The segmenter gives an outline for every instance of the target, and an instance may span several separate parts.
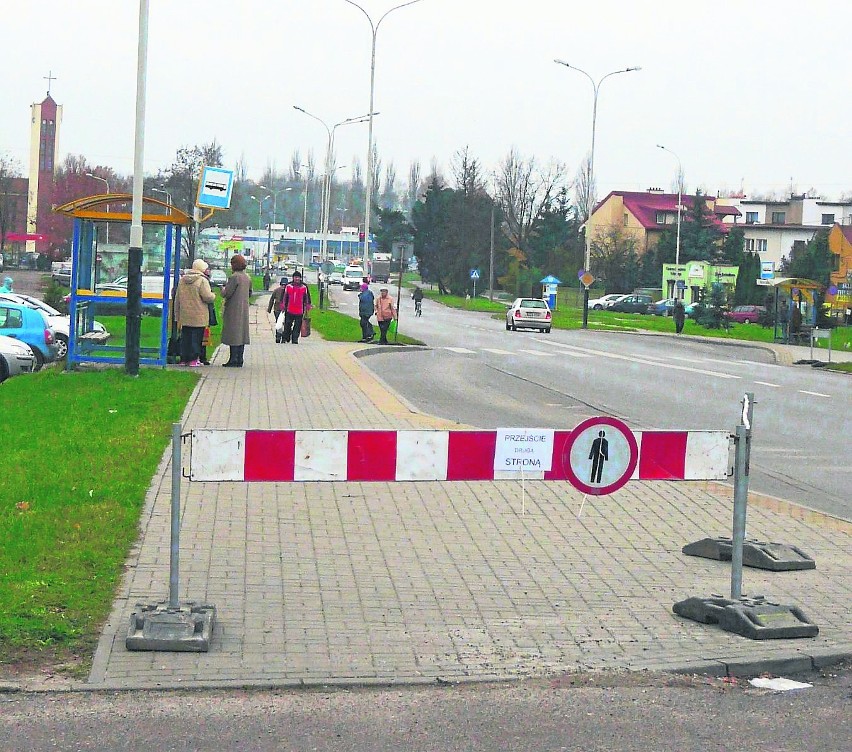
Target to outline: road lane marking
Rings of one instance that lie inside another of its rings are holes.
[[[516,353],[508,351],[495,348],[482,348],[483,351],[499,355],[513,355]]]
[[[525,349],[521,349],[520,352],[521,352],[541,357],[556,357],[556,353],[552,353],[535,350]]]
[[[467,348],[457,347],[445,347],[444,349],[460,354],[473,354],[476,352]]]
[[[804,390],[797,390],[801,393],[814,396],[826,398],[831,398],[831,395],[826,394],[812,391]]]
[[[652,366],[657,366],[660,364],[644,358],[627,356],[604,351],[599,351],[536,338],[535,341],[548,344],[555,347],[566,348],[566,351],[571,351],[580,352],[603,357]],[[740,376],[709,370],[669,364],[666,366],[670,370],[676,370],[712,376],[723,379],[727,379],[740,380]]]
[[[753,383],[773,388],[780,388],[780,385],[772,383],[761,381],[756,381]]]

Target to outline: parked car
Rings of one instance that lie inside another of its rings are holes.
[[[55,332],[57,350],[57,359],[66,358],[70,336],[70,318],[67,314],[63,314],[43,301],[30,295],[18,293],[10,293],[8,294],[0,294],[0,301],[4,300],[25,305],[40,311],[46,316],[49,325]],[[93,321],[92,331],[99,332],[107,332],[106,328],[99,322]]]
[[[35,358],[29,346],[11,337],[0,335],[0,383],[14,376],[32,372],[35,367]]]
[[[32,351],[35,359],[35,370],[40,370],[45,362],[53,362],[57,357],[57,349],[54,331],[50,328],[44,313],[24,305],[1,301],[0,306],[0,334],[11,337],[28,345]]]
[[[65,287],[70,287],[71,283],[72,267],[71,262],[57,262],[52,265],[52,280]]]
[[[552,315],[546,300],[534,298],[517,298],[508,309],[506,315],[506,330],[513,331],[522,328],[539,329],[547,333],[551,332],[552,320]]]
[[[631,313],[639,313],[644,314],[648,312],[648,306],[654,301],[650,295],[642,294],[626,295],[611,305],[608,310],[616,312]]]
[[[211,287],[223,287],[227,282],[227,276],[224,270],[218,269],[212,269],[210,275],[209,280]]]
[[[602,310],[610,307],[613,303],[626,296],[623,294],[608,294],[598,298],[589,300],[588,305],[589,309],[598,310]]]
[[[331,285],[338,285],[342,286],[344,284],[343,273],[338,271],[334,271],[329,275],[328,284]]]
[[[724,317],[734,322],[747,324],[760,321],[766,314],[766,310],[764,306],[754,305],[741,305],[735,307],[730,311],[723,313]]]
[[[668,298],[650,304],[647,309],[647,313],[651,315],[664,316],[672,316],[675,299],[673,298]]]

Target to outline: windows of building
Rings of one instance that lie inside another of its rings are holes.
[[[773,211],[771,215],[771,224],[785,224],[786,216],[786,211]]]
[[[746,212],[746,224],[754,224],[758,223],[759,219],[759,212]]]
[[[822,214],[821,223],[823,225],[830,225],[834,224],[835,220],[835,216],[833,213],[829,214],[825,213]]]
[[[840,269],[840,261],[841,259],[840,254],[831,254],[831,272],[838,272]]]
[[[628,226],[629,217],[628,213],[625,212],[623,215],[623,226]]]
[[[767,239],[746,238],[745,241],[745,251],[755,253],[766,252],[768,247],[768,243]]]

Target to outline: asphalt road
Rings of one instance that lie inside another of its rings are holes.
[[[849,712],[852,675],[848,668],[795,678],[814,684],[811,688],[779,693],[755,689],[742,679],[733,685],[720,679],[650,674],[589,674],[502,685],[474,685],[389,689],[198,692],[0,694],[0,750],[7,752],[103,750],[145,752],[251,750],[259,752],[285,750],[408,752],[447,750],[549,752],[553,750],[604,752],[673,749],[689,752],[741,749],[770,750],[774,752],[839,752],[849,749],[852,719]]]
[[[852,424],[852,383],[845,375],[776,365],[770,352],[753,347],[700,341],[694,339],[587,330],[554,330],[549,334],[532,331],[508,332],[503,322],[488,315],[464,312],[424,301],[422,318],[413,318],[413,302],[407,296],[402,299],[402,331],[431,345],[427,352],[375,353],[363,362],[397,392],[420,410],[475,427],[572,427],[587,416],[604,415],[619,417],[638,430],[734,430],[740,418],[743,394],[753,391],[755,399],[750,488],[785,499],[852,520],[852,452],[848,438]],[[356,294],[334,291],[341,311],[355,316]]]

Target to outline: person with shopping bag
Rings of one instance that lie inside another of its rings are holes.
[[[288,277],[282,277],[279,282],[279,286],[272,291],[268,305],[267,312],[270,313],[274,312],[276,318],[275,329],[275,339],[276,343],[284,343],[283,333],[284,329],[284,295],[288,281]]]
[[[376,299],[375,306],[375,311],[380,331],[380,339],[379,344],[389,344],[386,336],[391,325],[397,318],[397,313],[392,299],[388,293],[388,288],[382,287],[380,291],[380,296]]]
[[[298,345],[299,337],[302,332],[304,318],[311,308],[311,299],[309,289],[303,283],[301,274],[298,270],[293,273],[291,282],[285,288],[283,299],[284,318],[283,341]]]

